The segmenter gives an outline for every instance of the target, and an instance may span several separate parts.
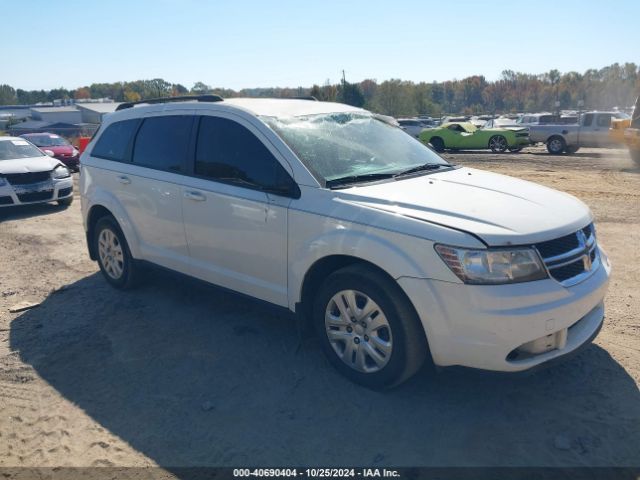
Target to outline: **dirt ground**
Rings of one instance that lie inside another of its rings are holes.
[[[405,385],[391,392],[373,392],[349,383],[330,367],[313,339],[300,340],[293,319],[261,304],[171,274],[154,272],[138,290],[122,293],[109,287],[87,255],[78,200],[67,210],[51,205],[0,211],[0,466],[283,466],[288,465],[437,466],[640,466],[640,173],[623,149],[584,149],[572,156],[551,157],[542,148],[530,148],[519,154],[445,153],[449,161],[532,180],[570,193],[585,201],[595,214],[600,242],[609,254],[614,268],[606,306],[606,324],[594,344],[563,364],[530,375],[506,376],[452,368],[434,375],[426,370]],[[38,308],[11,314],[8,308],[23,301],[41,302]]]

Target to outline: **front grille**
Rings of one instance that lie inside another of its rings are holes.
[[[51,179],[51,171],[47,171],[43,172],[33,172],[14,174],[10,174],[2,175],[13,185],[25,185],[42,182]]]
[[[564,266],[556,268],[552,272],[552,276],[558,281],[562,282],[577,276],[585,271],[583,259]]]
[[[58,195],[58,197],[65,197],[72,193],[72,187],[68,187],[70,188],[64,188],[59,190]]]
[[[30,202],[48,200],[52,198],[53,194],[53,190],[46,190],[48,191],[43,191],[26,193],[17,195],[21,202]]]
[[[9,196],[0,196],[0,205],[9,205],[13,204],[13,201],[11,197]]]
[[[552,278],[564,285],[569,286],[577,283],[591,274],[597,267],[598,258],[595,232],[592,223],[577,232],[549,241],[539,243],[535,245],[543,260]]]
[[[536,247],[543,258],[544,259],[556,256],[574,249],[578,247],[578,242],[577,235],[574,233],[569,235],[553,240],[537,244]]]

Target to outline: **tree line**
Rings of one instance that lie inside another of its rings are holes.
[[[530,74],[505,70],[497,81],[487,81],[483,75],[475,75],[463,79],[440,82],[416,82],[394,79],[378,82],[372,78],[353,84],[344,80],[336,84],[329,81],[309,87],[287,88],[255,88],[236,90],[214,87],[199,81],[190,88],[161,79],[141,80],[129,82],[97,83],[71,90],[60,88],[49,90],[25,90],[0,84],[0,105],[36,104],[61,99],[87,99],[110,98],[117,102],[141,100],[158,97],[213,93],[226,97],[292,97],[312,95],[320,100],[342,102],[392,116],[463,114],[551,111],[562,109],[606,109],[630,106],[640,91],[640,70],[635,63],[615,64],[599,69],[589,69],[583,73],[551,71],[541,74]]]

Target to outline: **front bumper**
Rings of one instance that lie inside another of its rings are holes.
[[[5,207],[42,203],[47,203],[73,196],[73,176],[68,178],[51,180],[46,186],[38,187],[31,185],[22,185],[14,187],[8,183],[0,186],[0,208]]]
[[[515,140],[515,145],[518,147],[522,147],[527,146],[532,144],[532,143],[529,136],[525,136],[527,137],[516,137]]]
[[[508,285],[469,285],[428,279],[400,278],[399,283],[415,306],[426,333],[434,363],[440,366],[458,365],[496,371],[519,371],[528,369],[571,352],[592,339],[602,325],[604,314],[603,300],[607,290],[610,271],[608,260],[604,257],[597,270],[583,282],[568,288],[551,279]],[[539,347],[546,342],[555,342],[547,349]],[[525,352],[520,348],[526,345]]]

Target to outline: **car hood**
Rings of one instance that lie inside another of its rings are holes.
[[[75,147],[73,147],[69,145],[65,145],[61,146],[45,146],[37,147],[41,150],[49,150],[51,151],[55,154],[71,154],[74,148]]]
[[[575,197],[540,185],[506,176],[469,168],[458,168],[453,170],[377,184],[362,185],[344,190],[337,190],[338,200],[368,208],[372,208],[448,227],[470,233],[491,246],[524,245],[552,239],[577,231],[592,222],[592,215],[588,207]]]
[[[0,174],[12,174],[47,171],[53,170],[57,166],[62,164],[57,160],[47,156],[43,156],[41,157],[35,157],[20,159],[4,160],[0,160]]]

